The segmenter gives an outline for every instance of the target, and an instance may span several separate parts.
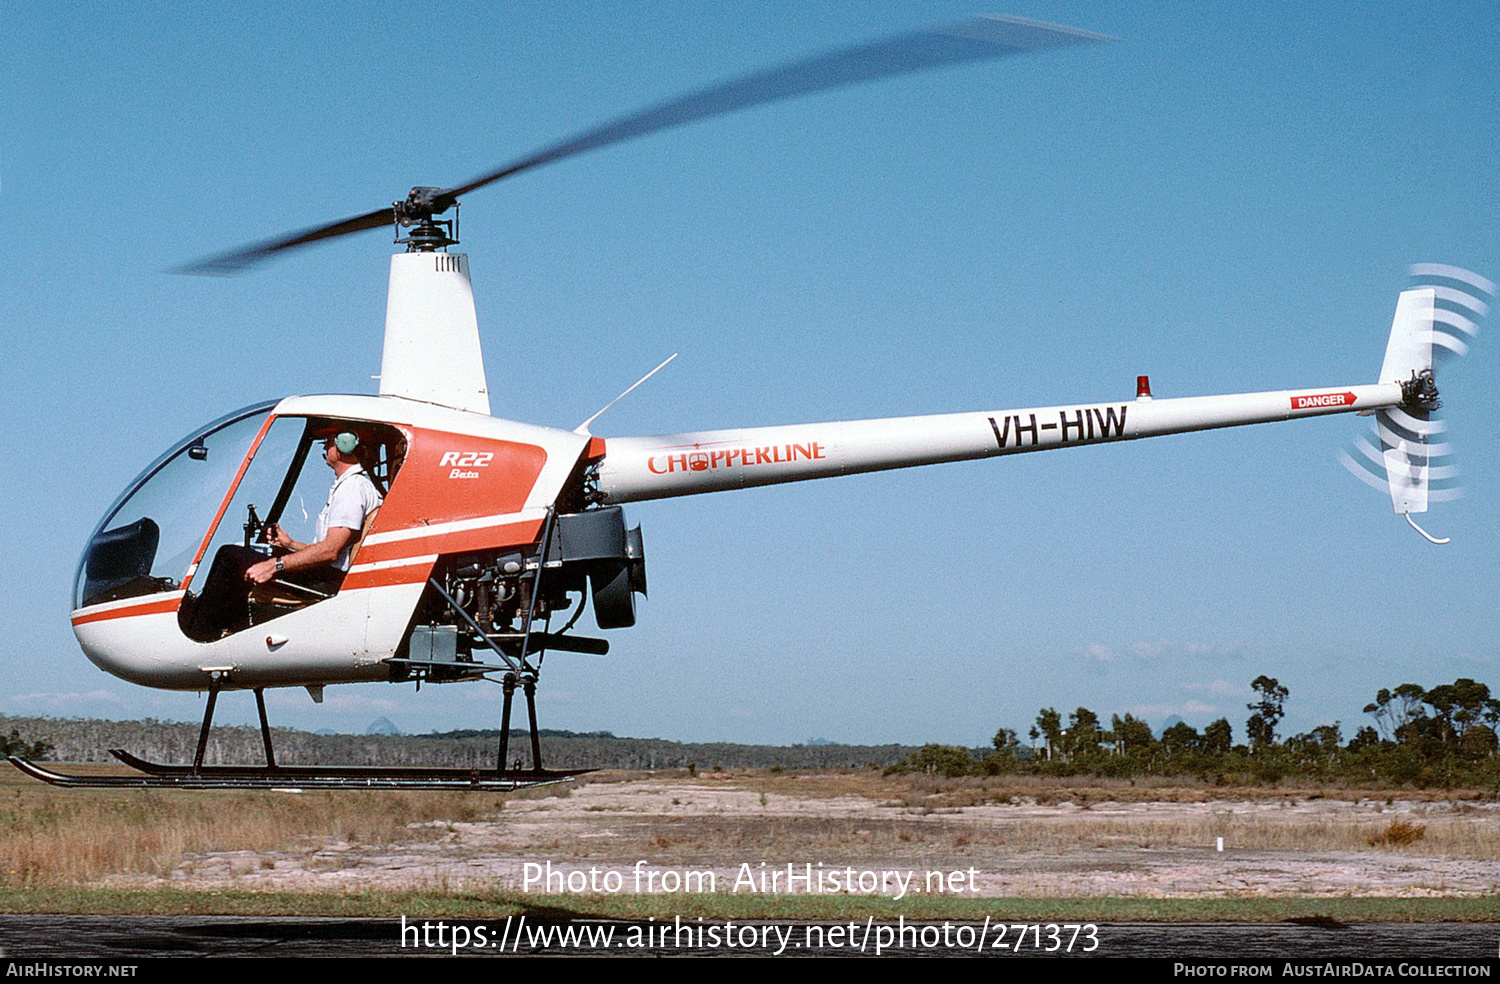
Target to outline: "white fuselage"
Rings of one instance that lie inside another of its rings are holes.
[[[1403,293],[1379,383],[1204,397],[1134,400],[911,417],[612,438],[491,418],[466,256],[446,253],[411,253],[393,257],[380,397],[294,397],[224,417],[159,459],[119,499],[97,528],[80,565],[72,621],[83,650],[100,667],[131,682],[167,689],[203,689],[211,675],[229,687],[308,686],[392,678],[390,659],[402,650],[433,574],[476,557],[532,556],[555,506],[623,503],[1337,413],[1393,411],[1404,404],[1403,382],[1430,366],[1434,316],[1432,291]],[[378,438],[391,481],[386,498],[356,545],[352,565],[334,596],[299,610],[281,604],[267,622],[247,604],[208,604],[205,584],[230,585],[234,578],[213,576],[216,559],[249,550],[258,505],[270,523],[289,515],[290,495],[302,488],[307,451],[319,428],[354,429]],[[1394,451],[1425,496],[1396,496],[1397,512],[1425,509],[1426,470],[1402,442]]]

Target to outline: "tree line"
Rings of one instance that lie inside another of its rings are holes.
[[[1253,697],[1240,730],[1223,716],[1200,730],[1180,720],[1158,733],[1131,713],[1111,715],[1107,727],[1099,714],[1082,706],[1066,714],[1043,707],[1024,737],[1015,729],[1000,727],[987,750],[932,744],[922,746],[850,746],[814,743],[789,747],[683,743],[654,739],[620,738],[610,734],[542,731],[545,763],[563,769],[875,768],[952,776],[1016,774],[1096,777],[1179,776],[1226,784],[1297,780],[1494,789],[1500,792],[1500,703],[1485,684],[1465,678],[1428,689],[1412,683],[1378,691],[1362,711],[1370,718],[1346,741],[1340,720],[1285,737],[1279,732],[1290,693],[1277,679],[1262,674],[1251,683]],[[121,747],[157,761],[191,761],[199,726],[175,722],[0,717],[0,753],[42,760],[109,761],[108,748]],[[326,735],[275,728],[278,761],[284,764],[357,764],[492,767],[498,731],[459,731],[410,736]],[[262,751],[258,729],[229,726],[215,729],[205,757],[209,763],[260,763]],[[527,758],[525,732],[512,731],[511,753]]]
[[[724,769],[816,769],[881,768],[908,758],[915,745],[858,746],[816,742],[787,746],[699,743],[619,737],[607,732],[580,733],[542,728],[540,734],[545,766],[557,769],[681,769],[709,771]],[[196,751],[199,724],[148,719],[123,721],[0,716],[0,753],[41,761],[111,762],[110,748],[122,748],[149,760],[172,763],[191,762]],[[277,762],[282,765],[360,765],[480,768],[494,768],[499,730],[462,730],[413,735],[317,734],[285,727],[272,730]],[[209,764],[262,764],[264,753],[259,728],[228,725],[213,728],[204,759]],[[528,732],[511,730],[510,758],[530,767]]]
[[[1290,693],[1276,678],[1260,675],[1250,684],[1253,693],[1239,743],[1229,718],[1223,716],[1200,730],[1179,720],[1156,735],[1148,724],[1130,714],[1112,715],[1107,728],[1097,713],[1083,706],[1065,715],[1052,707],[1042,708],[1027,733],[1028,744],[1015,729],[1000,727],[989,751],[979,754],[953,746],[928,744],[887,772],[922,772],[948,776],[1018,774],[1112,778],[1144,776],[1191,776],[1216,783],[1277,782],[1283,779],[1389,783],[1399,785],[1500,788],[1500,756],[1497,744],[1500,704],[1485,684],[1466,678],[1427,689],[1411,682],[1380,691],[1362,711],[1372,719],[1346,741],[1340,720],[1283,738],[1279,729]]]

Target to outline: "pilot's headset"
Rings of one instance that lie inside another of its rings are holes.
[[[354,454],[362,445],[359,436],[351,431],[341,431],[333,437],[334,445],[341,454],[348,455]]]

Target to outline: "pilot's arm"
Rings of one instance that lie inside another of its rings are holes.
[[[294,570],[332,564],[356,537],[356,530],[340,526],[330,526],[324,540],[308,545],[297,544],[278,530],[277,546],[284,537],[294,550],[280,558],[262,561],[246,569],[246,579],[256,584],[264,584],[274,579],[280,570]]]

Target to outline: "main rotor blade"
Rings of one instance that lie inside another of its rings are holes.
[[[509,163],[461,185],[437,192],[429,201],[434,215],[447,210],[464,194],[523,171],[589,151],[695,121],[789,98],[926,69],[1071,45],[1111,40],[1108,36],[1012,17],[975,17],[949,25],[928,28],[782,65],[666,102],[581,133]],[[214,275],[232,275],[279,252],[326,239],[394,224],[397,209],[389,207],[326,225],[313,227],[183,267],[177,272]]]
[[[280,251],[347,234],[387,226],[393,226],[395,221],[394,207],[388,207],[329,224],[305,229],[288,235],[220,255],[179,268],[173,272],[198,275],[230,276]]]
[[[782,65],[654,106],[566,139],[439,194],[434,201],[445,209],[461,195],[514,174],[594,149],[707,118],[784,99],[921,70],[1063,46],[1109,40],[1107,36],[1015,17],[974,17],[949,25],[932,27]]]

